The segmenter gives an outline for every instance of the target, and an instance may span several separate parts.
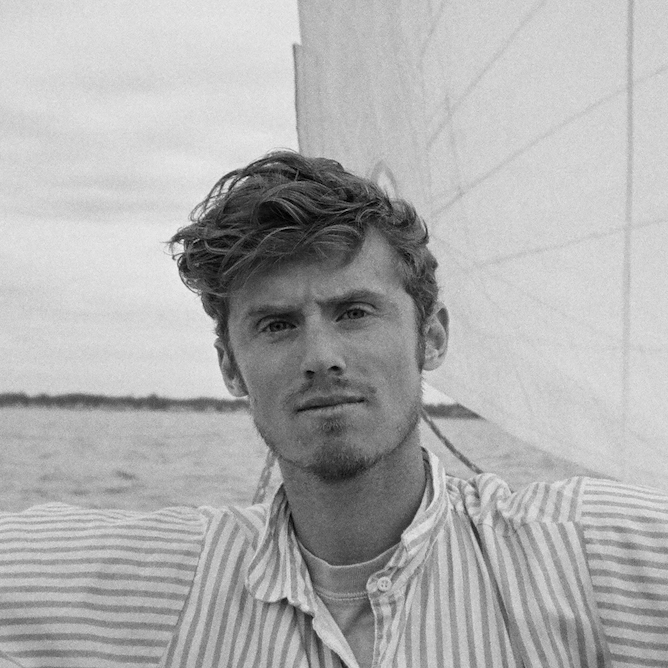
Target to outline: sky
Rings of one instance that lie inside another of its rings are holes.
[[[174,397],[227,396],[216,362],[212,321],[203,313],[198,298],[183,286],[164,242],[188,220],[188,214],[222,175],[278,147],[296,148],[292,45],[300,41],[296,0],[141,0],[66,0],[5,0],[0,11],[0,72],[2,77],[0,179],[0,392],[54,393],[83,392],[116,395],[155,393]]]

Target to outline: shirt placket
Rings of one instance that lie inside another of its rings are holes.
[[[308,572],[296,545],[292,542],[290,552],[290,558],[300,564],[296,572],[302,594],[294,599],[288,595],[287,602],[298,610],[300,614],[311,617],[310,628],[315,637],[310,645],[314,650],[313,655],[309,656],[309,666],[327,668],[360,668],[350,648],[341,631],[327,608],[314,591]],[[323,646],[324,652],[319,652],[314,648],[319,644]],[[325,655],[324,662],[319,660],[321,654]]]
[[[312,628],[318,639],[332,654],[332,665],[337,667],[354,668],[360,668],[353,653],[339,628],[324,604],[325,603],[319,602],[317,612],[313,619],[313,623]]]
[[[386,572],[382,571],[368,578],[367,589],[375,621],[374,645],[372,667],[377,668],[387,665],[391,665],[391,657],[387,656],[390,649],[388,642],[390,638],[390,630],[393,614],[397,606],[396,579]]]

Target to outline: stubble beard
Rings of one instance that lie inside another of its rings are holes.
[[[270,434],[270,429],[259,423],[253,409],[253,396],[249,393],[251,414],[255,428],[269,449],[276,457],[278,461],[282,461],[312,474],[324,482],[333,483],[354,479],[368,471],[384,459],[388,458],[406,444],[417,427],[420,418],[422,402],[422,386],[397,430],[398,437],[392,448],[370,455],[366,455],[355,448],[349,441],[342,445],[328,442],[316,452],[313,461],[307,464],[287,458],[281,452],[280,446]],[[346,428],[345,422],[337,418],[331,418],[320,423],[320,431],[326,436],[342,435]],[[418,367],[422,372],[425,358],[426,340],[418,322],[418,334],[415,354]],[[231,362],[246,388],[247,386],[233,356],[231,345],[228,344]]]
[[[324,483],[335,483],[348,481],[358,477],[375,467],[378,463],[392,455],[406,444],[417,428],[420,417],[421,403],[421,396],[418,396],[396,429],[396,439],[389,449],[380,448],[376,453],[367,454],[357,447],[355,442],[345,438],[345,432],[348,427],[344,419],[334,418],[323,420],[319,426],[319,430],[324,438],[324,442],[316,449],[310,461],[304,462],[285,457],[279,443],[271,436],[271,430],[259,423],[253,414],[253,420],[258,433],[278,459],[314,476]],[[309,447],[309,443],[304,443],[304,449]]]

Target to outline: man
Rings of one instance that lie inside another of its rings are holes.
[[[233,396],[247,396],[256,427],[277,457],[285,483],[268,504],[244,509],[170,509],[145,515],[80,510],[56,504],[5,517],[0,526],[5,547],[0,565],[0,646],[7,665],[38,666],[439,666],[668,666],[668,499],[657,492],[586,479],[534,485],[515,495],[493,474],[464,481],[447,477],[437,459],[421,449],[417,430],[422,374],[441,365],[447,346],[448,315],[437,297],[436,262],[427,248],[427,228],[408,204],[391,200],[373,184],[344,171],[336,162],[277,152],[223,177],[171,242],[181,247],[177,265],[186,284],[200,294],[205,309],[216,321],[218,359],[225,383]]]

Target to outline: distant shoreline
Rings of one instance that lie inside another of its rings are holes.
[[[31,396],[25,393],[0,393],[0,407],[27,407],[62,408],[76,410],[100,409],[105,410],[193,411],[198,412],[230,412],[248,409],[248,402],[243,399],[222,399],[210,397],[202,397],[183,399],[164,397],[153,394],[141,397],[129,396],[114,396],[80,393],[72,393],[51,395],[43,393]],[[433,417],[462,418],[479,418],[476,414],[457,404],[425,405],[426,412]]]

